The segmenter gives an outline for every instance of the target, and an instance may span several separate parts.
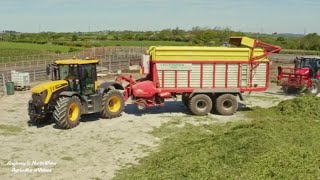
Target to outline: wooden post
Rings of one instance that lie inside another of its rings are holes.
[[[111,55],[109,55],[109,73],[111,73]]]
[[[2,78],[3,88],[4,94],[7,94],[6,86],[5,75],[6,74],[2,74]]]

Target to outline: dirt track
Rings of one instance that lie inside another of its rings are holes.
[[[2,144],[0,147],[0,179],[91,179],[110,179],[114,176],[115,172],[128,163],[136,163],[138,158],[146,155],[146,147],[156,147],[160,141],[149,133],[153,128],[161,125],[162,123],[170,121],[173,117],[182,116],[189,116],[187,110],[181,102],[169,101],[164,108],[152,108],[140,113],[133,105],[128,104],[122,117],[110,120],[100,119],[98,117],[82,116],[83,120],[78,127],[70,130],[64,130],[56,129],[54,124],[49,124],[42,127],[28,127],[26,123],[28,119],[27,110],[27,103],[30,96],[30,91],[18,92],[13,96],[7,96],[0,98],[0,141]],[[267,92],[259,93],[253,93],[249,96],[245,94],[245,103],[248,107],[253,106],[270,107],[285,99],[292,98],[289,96],[284,96],[279,89],[273,85]],[[229,117],[225,117],[212,114],[209,123],[223,123],[228,121],[243,120],[243,116],[242,107],[239,112],[234,115]],[[11,172],[28,169],[42,168],[42,171],[52,171],[50,172]],[[21,165],[12,166],[12,162],[17,162]],[[28,160],[30,164],[20,164],[23,163],[28,163]]]

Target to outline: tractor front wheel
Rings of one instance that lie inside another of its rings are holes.
[[[208,114],[211,111],[212,107],[212,101],[210,97],[208,95],[204,94],[199,94],[192,97],[189,102],[189,108],[192,113],[199,116],[203,116]]]
[[[53,115],[55,121],[57,126],[60,128],[65,129],[70,129],[75,127],[79,124],[81,116],[81,102],[79,98],[75,96],[71,97],[60,97],[57,102]]]
[[[311,88],[310,86],[308,89],[308,93],[312,95],[313,96],[317,96],[320,92],[320,85],[319,80],[314,80],[316,79],[312,80]]]
[[[122,111],[123,113],[124,107],[124,100],[123,96],[120,91],[116,90],[117,89],[114,89],[110,90],[106,93],[103,94],[102,103],[102,107],[101,116],[104,118],[109,119],[121,116]]]
[[[285,95],[296,94],[298,90],[297,88],[290,86],[282,86],[282,89]]]

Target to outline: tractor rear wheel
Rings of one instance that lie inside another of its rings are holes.
[[[282,86],[282,91],[283,89],[284,94],[290,94],[290,91],[288,90],[290,90],[289,87],[290,86]]]
[[[211,111],[212,107],[212,101],[210,97],[208,95],[204,94],[199,94],[192,97],[189,102],[189,108],[192,113],[199,116],[203,116],[208,114]]]
[[[60,128],[65,129],[70,129],[75,127],[79,124],[81,116],[81,102],[79,98],[75,96],[71,97],[60,97],[57,102],[53,115],[55,121],[57,126]]]
[[[117,89],[113,89],[111,90],[110,90],[106,93],[103,94],[102,102],[102,106],[101,117],[109,119],[121,116],[122,111],[123,113],[124,107],[124,100],[123,96],[120,91],[116,90]]]
[[[288,95],[292,94],[296,94],[298,90],[297,88],[290,86],[282,86],[282,91],[283,89],[284,94]]]
[[[236,96],[231,94],[222,94],[224,95],[220,95],[216,100],[216,107],[215,105],[216,110],[219,114],[228,116],[232,115],[237,111],[238,107],[238,102]]]
[[[313,96],[317,96],[320,92],[320,85],[319,80],[314,79],[313,81],[312,79],[312,83],[310,88],[308,88],[308,93],[312,95]]]

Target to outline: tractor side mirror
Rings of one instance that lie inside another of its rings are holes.
[[[46,73],[48,77],[50,74],[50,66],[49,63],[46,67]]]

